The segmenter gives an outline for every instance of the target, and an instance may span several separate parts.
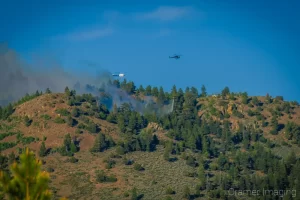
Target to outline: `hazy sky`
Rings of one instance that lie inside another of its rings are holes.
[[[45,57],[60,63],[67,70],[88,70],[92,72],[98,69],[106,69],[112,72],[125,72],[128,80],[132,80],[137,84],[161,86],[169,90],[174,83],[179,87],[194,86],[200,89],[203,83],[206,87],[209,93],[220,92],[226,85],[234,92],[247,91],[249,95],[264,95],[268,93],[273,96],[282,95],[288,100],[300,100],[300,64],[300,11],[300,4],[295,1],[228,0],[220,1],[213,0],[179,1],[175,0],[167,1],[135,1],[90,1],[86,0],[78,1],[13,1],[1,2],[0,11],[0,40],[7,42],[10,47],[14,49],[28,62],[39,57]],[[178,61],[167,57],[175,53],[183,55]]]

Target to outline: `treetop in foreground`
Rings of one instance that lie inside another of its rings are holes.
[[[52,198],[52,194],[49,189],[49,173],[41,171],[41,166],[42,164],[40,160],[36,159],[34,153],[30,151],[27,147],[26,149],[27,150],[20,155],[20,163],[15,162],[10,166],[10,170],[12,175],[12,177],[2,171],[0,173],[0,184],[2,195],[6,196],[10,199],[39,200],[47,200]],[[60,199],[65,200],[65,198]]]

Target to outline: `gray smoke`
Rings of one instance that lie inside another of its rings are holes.
[[[70,89],[76,89],[77,94],[90,93],[100,98],[104,98],[96,88],[100,88],[105,89],[105,93],[109,95],[113,102],[108,103],[106,102],[107,107],[111,109],[113,104],[119,106],[124,103],[128,103],[132,105],[133,109],[143,114],[144,112],[154,110],[159,114],[166,114],[172,112],[173,108],[172,104],[162,106],[158,106],[153,103],[153,97],[148,97],[144,99],[144,102],[139,101],[121,89],[108,83],[113,83],[113,78],[110,72],[106,70],[102,70],[93,75],[86,73],[75,74],[71,72],[66,72],[59,64],[44,60],[32,65],[27,64],[20,59],[16,52],[8,48],[7,45],[0,44],[0,106],[4,106],[10,103],[15,102],[24,96],[26,93],[31,94],[37,91],[45,91],[46,88],[50,88],[51,92],[63,92],[67,85]],[[94,86],[95,88],[93,89],[86,87],[86,85]]]
[[[54,63],[48,64],[47,65],[42,62],[37,63],[33,66],[27,64],[20,59],[16,52],[10,49],[3,45],[0,45],[0,105],[6,105],[11,102],[15,102],[22,97],[27,93],[29,94],[33,93],[38,90],[43,92],[46,88],[50,88],[54,92],[62,92],[66,86],[72,86],[78,81],[84,84],[88,83],[88,76],[77,76],[73,74],[65,72],[62,67]]]

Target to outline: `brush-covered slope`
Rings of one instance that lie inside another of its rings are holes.
[[[300,108],[296,102],[285,102],[282,97],[248,97],[246,93],[237,94],[231,93],[225,88],[220,95],[207,96],[203,90],[201,94],[194,88],[187,88],[185,92],[174,88],[170,94],[148,86],[146,89],[140,88],[134,91],[135,99],[142,99],[146,96],[153,95],[159,104],[174,97],[174,112],[157,117],[154,112],[140,113],[135,111],[126,103],[109,111],[104,104],[98,105],[98,100],[91,95],[76,95],[74,91],[67,90],[61,94],[46,93],[27,96],[13,106],[1,108],[0,134],[1,168],[7,170],[7,164],[11,163],[26,145],[32,149],[44,162],[43,168],[51,173],[51,187],[57,197],[66,196],[70,199],[179,199],[187,198],[202,199],[253,199],[261,197],[245,196],[231,196],[228,192],[229,188],[242,189],[257,189],[300,190],[300,177],[299,173],[300,161],[296,158],[300,152]],[[272,194],[263,196],[268,199],[277,199]],[[285,194],[285,199],[290,199],[294,193]]]

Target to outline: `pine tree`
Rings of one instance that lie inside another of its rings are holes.
[[[191,87],[190,92],[196,97],[194,98],[198,98],[199,97],[198,90],[197,88],[193,87]]]
[[[71,144],[72,142],[71,135],[68,133],[69,134],[65,135],[64,141],[64,145],[66,148],[68,152],[70,149]]]
[[[152,92],[152,87],[149,85],[148,85],[145,90],[145,94],[146,96],[150,96]]]
[[[2,119],[6,120],[14,111],[13,105],[10,103],[7,107],[2,110]]]
[[[117,117],[117,123],[119,127],[121,133],[125,133],[126,129],[125,124],[125,119],[123,115],[122,114],[118,114]]]
[[[252,103],[257,106],[259,103],[259,101],[257,97],[255,95],[252,99]]]
[[[142,85],[140,85],[138,90],[142,93],[146,92],[145,91],[145,90]]]
[[[177,95],[177,89],[175,85],[173,85],[171,92],[172,99],[173,97],[174,99]]]
[[[152,90],[151,94],[156,97],[158,97],[159,92],[157,87],[153,87]]]
[[[61,155],[66,156],[71,156],[74,154],[71,151],[71,143],[73,142],[71,138],[71,135],[68,133],[69,134],[65,135],[63,146],[60,149],[60,151]]]
[[[36,97],[40,95],[39,91],[37,90],[35,94]]]
[[[76,153],[78,150],[78,149],[74,142],[72,142],[70,146],[70,150],[72,153]]]
[[[230,94],[230,89],[226,86],[222,91],[222,95],[223,99],[228,95]]]
[[[9,199],[19,199],[30,200],[34,199],[39,200],[50,200],[52,196],[48,186],[49,182],[49,174],[46,172],[41,172],[41,161],[37,160],[33,152],[29,152],[28,148],[25,149],[27,150],[20,155],[20,164],[14,163],[10,168],[12,175],[12,177],[2,171],[0,172],[0,176],[1,188],[5,195],[6,194]]]
[[[71,113],[72,116],[74,117],[78,117],[80,115],[79,110],[78,108],[74,108]]]
[[[296,155],[294,151],[290,152],[290,153],[287,158],[286,165],[287,168],[289,173],[291,171],[294,164],[296,164],[297,160]]]
[[[118,88],[120,88],[120,81],[118,80],[114,80],[113,83],[113,85],[117,87]]]
[[[67,119],[67,124],[71,127],[73,127],[75,124],[75,120],[70,116],[68,116]]]
[[[48,94],[52,93],[50,89],[48,87],[46,90],[46,94]]]
[[[105,135],[101,133],[99,133],[96,137],[94,144],[94,146],[89,150],[92,152],[100,152],[107,148],[107,144],[106,142]]]
[[[198,169],[198,177],[201,183],[201,185],[204,185],[205,179],[205,173],[203,163],[200,163]]]
[[[206,87],[203,85],[202,84],[201,91],[201,97],[206,97],[207,96]]]
[[[129,119],[127,127],[132,133],[135,133],[135,130],[137,126],[135,113],[132,112],[129,117]]]
[[[164,91],[162,87],[159,88],[158,98],[158,102],[159,104],[163,104],[165,100],[165,95]]]
[[[45,144],[45,142],[43,141],[40,148],[39,152],[39,156],[42,157],[46,156],[47,150]]]
[[[170,153],[167,148],[166,148],[164,152],[164,153],[163,157],[164,155],[164,160],[169,161],[170,161]]]
[[[244,104],[248,104],[248,96],[247,92],[243,92],[245,93],[242,93],[242,103]]]

